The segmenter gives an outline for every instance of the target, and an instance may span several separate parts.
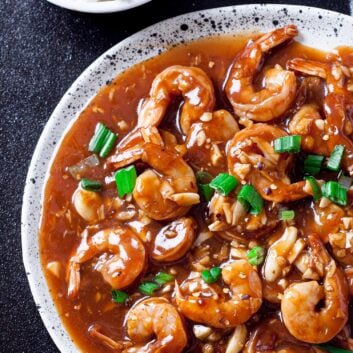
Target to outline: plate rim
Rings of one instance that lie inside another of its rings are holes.
[[[59,7],[70,10],[84,13],[103,14],[109,13],[120,12],[125,11],[143,5],[153,0],[121,0],[113,0],[101,2],[88,2],[84,0],[46,0],[50,3]]]
[[[61,352],[68,352],[67,347],[63,337],[54,329],[50,327],[50,317],[46,311],[39,310],[43,300],[34,280],[40,277],[42,281],[40,284],[44,287],[45,296],[54,306],[55,314],[60,322],[60,327],[66,335],[65,339],[71,342],[70,352],[80,352],[79,348],[69,335],[51,296],[44,274],[41,262],[39,256],[38,259],[41,273],[37,274],[35,278],[31,275],[33,271],[29,248],[29,244],[31,240],[26,232],[35,226],[37,236],[36,240],[38,244],[38,234],[41,216],[37,225],[29,225],[31,209],[35,206],[31,206],[30,199],[31,192],[34,190],[32,178],[36,170],[38,158],[44,147],[43,145],[47,136],[55,125],[56,116],[71,99],[70,93],[81,85],[81,81],[85,81],[87,75],[89,76],[92,70],[102,65],[104,57],[117,51],[129,42],[136,40],[142,35],[157,26],[160,26],[166,23],[182,19],[199,14],[206,14],[211,12],[220,10],[227,11],[234,9],[238,11],[252,11],[255,13],[261,13],[262,9],[271,8],[278,10],[285,8],[290,12],[298,11],[299,9],[312,11],[317,9],[317,14],[322,13],[323,16],[339,16],[344,20],[349,22],[353,25],[353,18],[348,15],[333,11],[312,6],[279,4],[249,4],[247,5],[237,5],[198,10],[171,17],[155,23],[129,36],[116,44],[96,58],[87,68],[83,70],[66,91],[56,106],[46,123],[42,131],[35,147],[27,173],[22,201],[21,220],[21,234],[22,256],[25,269],[26,275],[35,304],[36,304],[44,326],[51,337],[54,343]],[[40,211],[41,209],[46,183],[53,160],[61,143],[63,138],[80,113],[73,116],[69,125],[63,130],[56,146],[52,148],[50,160],[47,164],[45,175],[40,188]],[[96,93],[101,89],[101,85],[96,84],[97,89],[94,95],[85,98],[86,102],[80,111],[89,103]],[[144,61],[139,59],[137,62]],[[120,73],[114,73],[115,76]],[[51,2],[54,0],[47,0]]]

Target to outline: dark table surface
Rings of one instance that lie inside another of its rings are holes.
[[[62,9],[48,3],[44,0],[0,0],[0,174],[0,292],[0,352],[9,353],[14,352],[49,353],[58,351],[46,331],[34,304],[27,281],[22,263],[20,221],[23,188],[26,174],[35,145],[48,118],[64,93],[81,72],[96,58],[110,47],[138,30],[164,19],[191,11],[215,7],[248,3],[247,1],[223,0],[155,0],[141,7],[124,12],[110,15],[93,15],[77,13]],[[305,1],[288,0],[267,2],[299,4],[323,7],[348,14],[350,9],[348,0],[309,0]]]

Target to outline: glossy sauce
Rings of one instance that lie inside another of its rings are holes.
[[[88,328],[93,324],[99,324],[103,329],[104,334],[115,340],[125,339],[124,317],[132,303],[142,298],[133,286],[126,291],[131,295],[127,307],[113,302],[111,296],[111,289],[94,269],[94,260],[82,265],[80,293],[78,299],[72,300],[67,298],[66,266],[70,257],[80,241],[80,235],[88,224],[76,213],[71,201],[72,195],[77,187],[77,182],[67,173],[67,167],[77,163],[89,155],[88,144],[98,122],[103,122],[112,130],[119,134],[119,140],[136,125],[137,117],[137,108],[141,99],[147,96],[154,77],[166,67],[176,64],[201,67],[212,80],[216,91],[217,101],[217,108],[231,109],[223,91],[223,85],[229,67],[236,54],[246,43],[249,38],[245,36],[228,38],[211,38],[170,49],[159,56],[130,68],[101,90],[79,117],[63,140],[51,168],[50,175],[46,186],[40,233],[40,251],[42,264],[56,307],[70,335],[81,350],[85,352],[103,353],[110,350],[88,336]],[[284,66],[287,60],[293,57],[309,58],[313,60],[325,60],[326,54],[293,42],[273,51],[264,68],[278,64]],[[148,279],[159,271],[172,266],[177,280],[182,280],[187,276],[197,255],[197,249],[190,252],[183,260],[171,265],[158,264],[152,261],[143,278]],[[317,231],[316,217],[310,201],[300,201],[295,204],[299,226],[303,231]],[[183,139],[177,126],[175,116],[180,108],[180,100],[176,99],[170,108],[162,127],[174,133],[181,143]],[[87,173],[83,176],[104,182],[106,177],[111,175],[113,171],[104,169],[102,164]],[[199,225],[199,230],[205,229],[205,213],[202,205],[194,208],[192,212]],[[208,241],[214,253],[220,254],[222,248],[229,245],[221,238],[214,237]],[[116,224],[116,220],[108,218],[89,230],[90,234]],[[167,223],[153,221],[147,226],[153,238]],[[47,264],[56,261],[60,264],[59,279],[47,270]],[[321,105],[323,89],[321,85],[308,99]],[[114,182],[104,186],[103,195],[116,197],[117,193]],[[190,339],[186,351],[199,352],[200,348],[189,332]],[[260,320],[261,315],[266,316],[278,307],[274,304],[268,306],[267,312],[263,310],[256,315],[255,322]],[[214,352],[224,352],[224,345],[221,341]],[[346,54],[345,60],[353,64],[352,54]],[[223,167],[209,170],[213,174],[223,171]],[[221,257],[213,260],[214,266],[224,261]],[[288,122],[284,118],[280,123],[285,129]],[[302,92],[299,88],[297,101],[300,101]],[[261,74],[256,83],[261,86]],[[144,166],[137,165],[137,169],[143,170]],[[141,238],[145,237],[146,233],[141,232]],[[137,228],[142,226],[135,221]],[[292,175],[295,179],[296,170]],[[171,293],[165,295],[168,299]],[[255,323],[249,322],[250,327]]]

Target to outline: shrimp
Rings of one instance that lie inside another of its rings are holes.
[[[179,311],[189,319],[201,323],[218,328],[225,328],[234,327],[247,321],[252,315],[258,311],[262,303],[262,287],[261,280],[256,270],[245,260],[237,260],[225,265],[222,269],[222,277],[225,284],[229,285],[229,291],[223,291],[218,284],[209,285],[204,282],[200,277],[187,280],[180,286],[176,283],[175,290],[175,298]]]
[[[226,159],[224,153],[224,144],[233,137],[235,133],[239,131],[238,125],[232,114],[225,110],[219,110],[212,113],[205,113],[201,116],[200,121],[192,124],[187,134],[185,143],[187,151],[186,159],[196,170],[206,165],[208,170],[213,174],[216,174],[222,171],[226,168]]]
[[[324,267],[324,283],[322,287],[317,281],[301,282],[290,285],[284,292],[281,304],[281,310],[284,323],[291,334],[299,340],[310,343],[323,343],[329,341],[339,333],[347,322],[348,316],[348,288],[346,279],[342,270],[329,255],[326,249],[319,239],[313,235],[308,236],[309,243],[318,262],[322,263]],[[319,307],[318,306],[324,299],[324,305]]]
[[[104,203],[102,196],[98,193],[91,191],[85,190],[80,187],[78,187],[74,193],[72,199],[73,204],[78,214],[86,221],[90,223],[95,223],[100,219],[99,214],[99,209]]]
[[[212,112],[215,105],[215,95],[212,82],[204,71],[199,68],[175,65],[167,68],[157,75],[152,84],[149,96],[144,102],[138,116],[138,127],[158,126],[163,118],[171,101],[173,96],[182,94],[184,102],[180,118],[180,125],[183,133],[187,133],[192,123],[199,120],[203,113],[208,112]]]
[[[139,344],[128,349],[127,353],[141,352],[152,353],[177,353],[182,352],[187,344],[187,335],[181,318],[177,310],[165,298],[149,298],[135,305],[129,312],[126,319],[127,325],[127,332],[132,341]],[[148,342],[153,336],[157,337]]]
[[[175,65],[167,68],[157,75],[153,81],[148,97],[144,101],[138,115],[137,127],[119,143],[117,150],[116,155],[127,149],[132,147],[140,142],[142,138],[141,133],[141,128],[158,127],[162,121],[172,100],[173,96],[183,95],[184,103],[180,116],[180,120],[177,125],[179,126],[184,134],[187,134],[192,124],[200,119],[203,114],[208,112],[212,112],[216,102],[214,88],[212,82],[205,72],[200,68]]]
[[[294,337],[290,335],[288,331],[280,319],[275,316],[262,321],[252,332],[243,352],[244,353],[258,353],[262,352],[281,353],[318,353],[322,351],[317,348],[303,342],[298,341]]]
[[[164,298],[149,298],[136,303],[129,311],[125,320],[127,324],[127,331],[130,341],[115,341],[101,333],[98,325],[91,327],[89,331],[90,335],[106,346],[116,351],[124,353],[181,353],[187,344],[187,334],[181,317],[176,309]]]
[[[196,221],[190,217],[183,217],[172,222],[160,230],[153,241],[151,252],[152,259],[159,262],[169,262],[178,260],[184,256],[191,247],[195,239],[195,231],[197,227]]]
[[[216,232],[222,237],[228,240],[232,240],[237,237],[258,238],[275,228],[279,222],[278,217],[278,207],[275,205],[265,205],[261,213],[257,215],[248,214],[246,209],[235,197],[229,196],[224,196],[215,192],[209,204],[209,215],[212,222],[208,227],[212,232]]]
[[[263,277],[265,281],[272,282],[276,281],[283,273],[288,265],[291,265],[296,259],[305,246],[305,241],[300,238],[298,240],[298,228],[291,226],[286,228],[282,236],[269,247],[266,258],[265,263],[263,267]]]
[[[273,140],[287,134],[280,128],[260,123],[244,129],[237,133],[227,147],[228,168],[230,173],[242,181],[250,182],[257,190],[265,200],[279,202],[286,202],[298,200],[311,195],[304,189],[305,181],[296,182],[291,184],[287,175],[287,171],[292,160],[292,155],[285,153],[275,153],[272,144]]]
[[[197,193],[196,181],[194,173],[190,166],[176,153],[162,148],[152,143],[146,143],[143,148],[141,160],[150,165],[154,170],[149,169],[138,176],[133,194],[134,199],[140,208],[151,218],[155,220],[164,220],[171,219],[182,216],[187,213],[191,206],[200,202],[199,196]]]
[[[264,82],[265,88],[257,92],[253,84],[254,79],[263,62],[264,54],[268,53],[271,49],[285,42],[294,38],[298,33],[297,29],[295,25],[289,25],[282,28],[277,29],[262,36],[248,45],[236,56],[225,85],[225,90],[228,98],[233,107],[234,111],[238,116],[257,121],[265,122],[280,117],[290,106],[296,95],[296,76],[291,72],[285,70],[278,66],[270,69],[265,73]]]
[[[146,254],[144,245],[136,234],[128,228],[124,227],[117,227],[106,229],[99,231],[88,239],[88,231],[84,231],[82,240],[74,253],[69,260],[67,273],[68,281],[68,296],[72,298],[77,297],[80,285],[80,269],[81,265],[97,256],[100,256],[95,266],[96,270],[101,273],[105,281],[110,284],[112,288],[117,289],[123,288],[128,286],[134,282],[144,269],[146,261]]]
[[[313,153],[326,156],[330,154],[327,144],[321,142],[324,140],[324,136],[328,134],[328,125],[326,121],[322,119],[317,106],[313,104],[304,104],[299,110],[291,119],[289,125],[289,129],[290,133],[294,135],[298,135],[302,136],[301,146],[302,150]]]
[[[326,81],[327,93],[324,99],[324,111],[326,118],[325,134],[323,137],[326,142],[325,144],[320,143],[312,146],[312,151],[329,156],[336,145],[344,145],[345,149],[342,164],[349,173],[353,176],[353,141],[348,137],[353,131],[352,124],[347,116],[345,107],[347,92],[345,71],[342,65],[338,63],[331,64],[302,59],[300,58],[295,58],[287,61],[287,67],[293,70],[306,74],[320,77]],[[326,148],[321,146],[326,144]]]

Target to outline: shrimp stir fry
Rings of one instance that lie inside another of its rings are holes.
[[[353,50],[339,49],[328,55],[321,54],[294,42],[299,30],[295,25],[289,24],[248,41],[228,39],[227,46],[220,40],[212,42],[214,50],[203,48],[201,43],[187,45],[172,57],[162,55],[128,70],[105,88],[88,106],[59,150],[47,187],[40,239],[43,267],[68,326],[84,352],[154,353],[328,353],[326,345],[350,350],[353,346],[353,319],[349,316],[353,295]],[[61,150],[71,151],[82,140],[83,148],[68,159]]]
[[[275,30],[250,43],[245,49],[238,54],[234,61],[225,87],[227,95],[233,107],[234,111],[238,116],[260,122],[265,122],[279,117],[288,110],[296,95],[296,77],[292,72],[284,70],[281,66],[277,66],[266,71],[264,77],[264,88],[256,92],[253,81],[260,68],[265,54],[275,47],[285,42],[294,38],[298,33],[297,28],[293,25],[289,25]]]

